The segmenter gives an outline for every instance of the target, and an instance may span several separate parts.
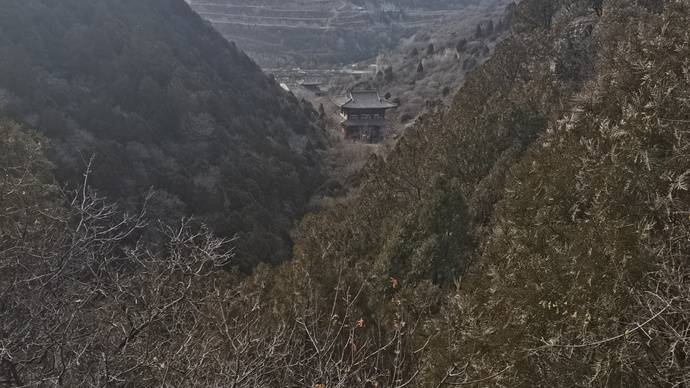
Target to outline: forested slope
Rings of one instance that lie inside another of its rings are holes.
[[[285,94],[247,56],[225,40],[192,11],[183,0],[125,1],[85,1],[12,0],[3,2],[0,17],[0,113],[37,129],[51,141],[49,155],[55,164],[57,177],[64,182],[80,182],[92,155],[93,161],[90,184],[133,209],[151,188],[157,197],[151,211],[155,217],[170,221],[192,215],[209,224],[219,234],[229,236],[238,233],[247,262],[284,260],[290,251],[289,231],[321,177],[317,149],[323,146],[323,133],[313,125],[312,110]]]
[[[307,219],[302,226],[293,264],[277,277],[291,279],[276,289],[296,284],[302,298],[289,303],[304,306],[336,300],[345,289],[358,290],[355,315],[368,324],[361,336],[385,348],[388,340],[396,342],[388,367],[387,384],[398,387],[411,378],[415,386],[628,386],[678,386],[690,376],[686,361],[688,305],[688,183],[689,75],[688,3],[676,1],[599,1],[559,2],[534,0],[521,2],[514,17],[512,36],[500,44],[492,58],[470,75],[448,110],[423,117],[386,160],[372,160],[360,193],[351,203]]]
[[[448,321],[456,335],[451,347],[464,350],[461,359],[473,375],[490,375],[509,367],[509,372],[495,379],[503,384],[514,386],[594,386],[649,387],[686,385],[690,374],[686,358],[689,342],[688,330],[690,255],[690,181],[690,103],[690,41],[687,29],[690,14],[687,2],[641,2],[638,9],[623,1],[611,1],[597,25],[600,48],[594,76],[569,104],[569,111],[550,124],[548,129],[512,169],[507,181],[504,199],[495,209],[491,230],[466,281],[462,284]]]

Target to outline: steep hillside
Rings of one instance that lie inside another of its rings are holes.
[[[491,0],[411,1],[394,2],[375,0],[322,0],[318,1],[284,0],[189,0],[190,4],[225,36],[236,43],[263,66],[270,67],[293,65],[313,67],[326,64],[350,63],[375,56],[382,49],[396,46],[401,37],[408,36],[423,27],[441,23],[450,23],[464,13],[482,7],[491,8],[496,1]]]
[[[512,168],[506,183],[505,198],[495,207],[492,226],[449,311],[448,322],[455,336],[451,348],[472,350],[459,352],[449,358],[466,365],[468,375],[490,376],[508,368],[508,373],[495,377],[498,383],[511,386],[605,386],[636,387],[685,386],[690,376],[690,367],[687,362],[690,290],[688,282],[690,271],[690,136],[690,40],[687,29],[690,13],[687,2],[640,1],[637,7],[625,1],[608,1],[595,30],[600,47],[594,76],[568,105],[569,110],[550,122],[548,130]],[[437,359],[448,359],[448,354],[437,354]]]
[[[681,386],[690,376],[686,360],[689,262],[688,185],[689,75],[688,5],[682,2],[645,1],[563,2],[532,0],[521,2],[513,18],[513,35],[497,46],[494,56],[470,75],[448,111],[424,116],[399,142],[390,157],[370,161],[361,191],[350,203],[307,219],[302,226],[293,262],[269,282],[277,284],[272,298],[280,298],[278,291],[293,287],[302,298],[283,301],[294,309],[333,303],[344,290],[358,290],[354,300],[339,307],[364,324],[358,341],[391,351],[390,359],[375,366],[389,372],[375,381],[387,387],[413,380],[413,386],[512,386],[523,387],[622,386]]]
[[[323,145],[323,132],[312,123],[314,112],[286,94],[245,55],[206,24],[183,0],[125,1],[84,1],[12,0],[3,3],[0,19],[0,113],[33,126],[51,140],[50,156],[57,166],[57,177],[64,182],[80,182],[92,156],[90,184],[133,209],[152,188],[156,197],[153,217],[171,221],[190,214],[209,224],[218,234],[229,236],[239,234],[246,265],[257,260],[276,262],[285,258],[291,249],[289,233],[313,189],[320,183],[320,170],[317,149]]]

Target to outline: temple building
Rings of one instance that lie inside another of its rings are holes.
[[[300,86],[301,86],[305,89],[313,92],[318,94],[322,92],[321,87],[322,83],[320,81],[316,80],[304,80],[300,82]]]
[[[397,105],[387,100],[380,97],[379,93],[375,90],[365,90],[361,91],[350,91],[346,100],[339,104],[344,121],[341,123],[344,136],[347,139],[355,139],[370,142],[376,142],[382,139],[386,125],[386,121],[385,116],[388,109],[396,108]]]

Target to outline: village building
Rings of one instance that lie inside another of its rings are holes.
[[[316,80],[303,80],[299,85],[308,90],[316,93],[321,92],[321,87],[322,83],[320,81]]]
[[[345,139],[354,139],[369,142],[376,142],[382,139],[386,125],[386,111],[397,107],[397,105],[381,97],[376,90],[364,90],[360,91],[350,91],[348,97],[344,101],[339,104],[343,118],[341,125]]]

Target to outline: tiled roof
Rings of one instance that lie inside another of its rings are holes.
[[[397,105],[387,100],[380,97],[377,91],[368,91],[351,91],[349,98],[345,103],[341,104],[341,108],[368,109],[388,109],[397,107]]]

